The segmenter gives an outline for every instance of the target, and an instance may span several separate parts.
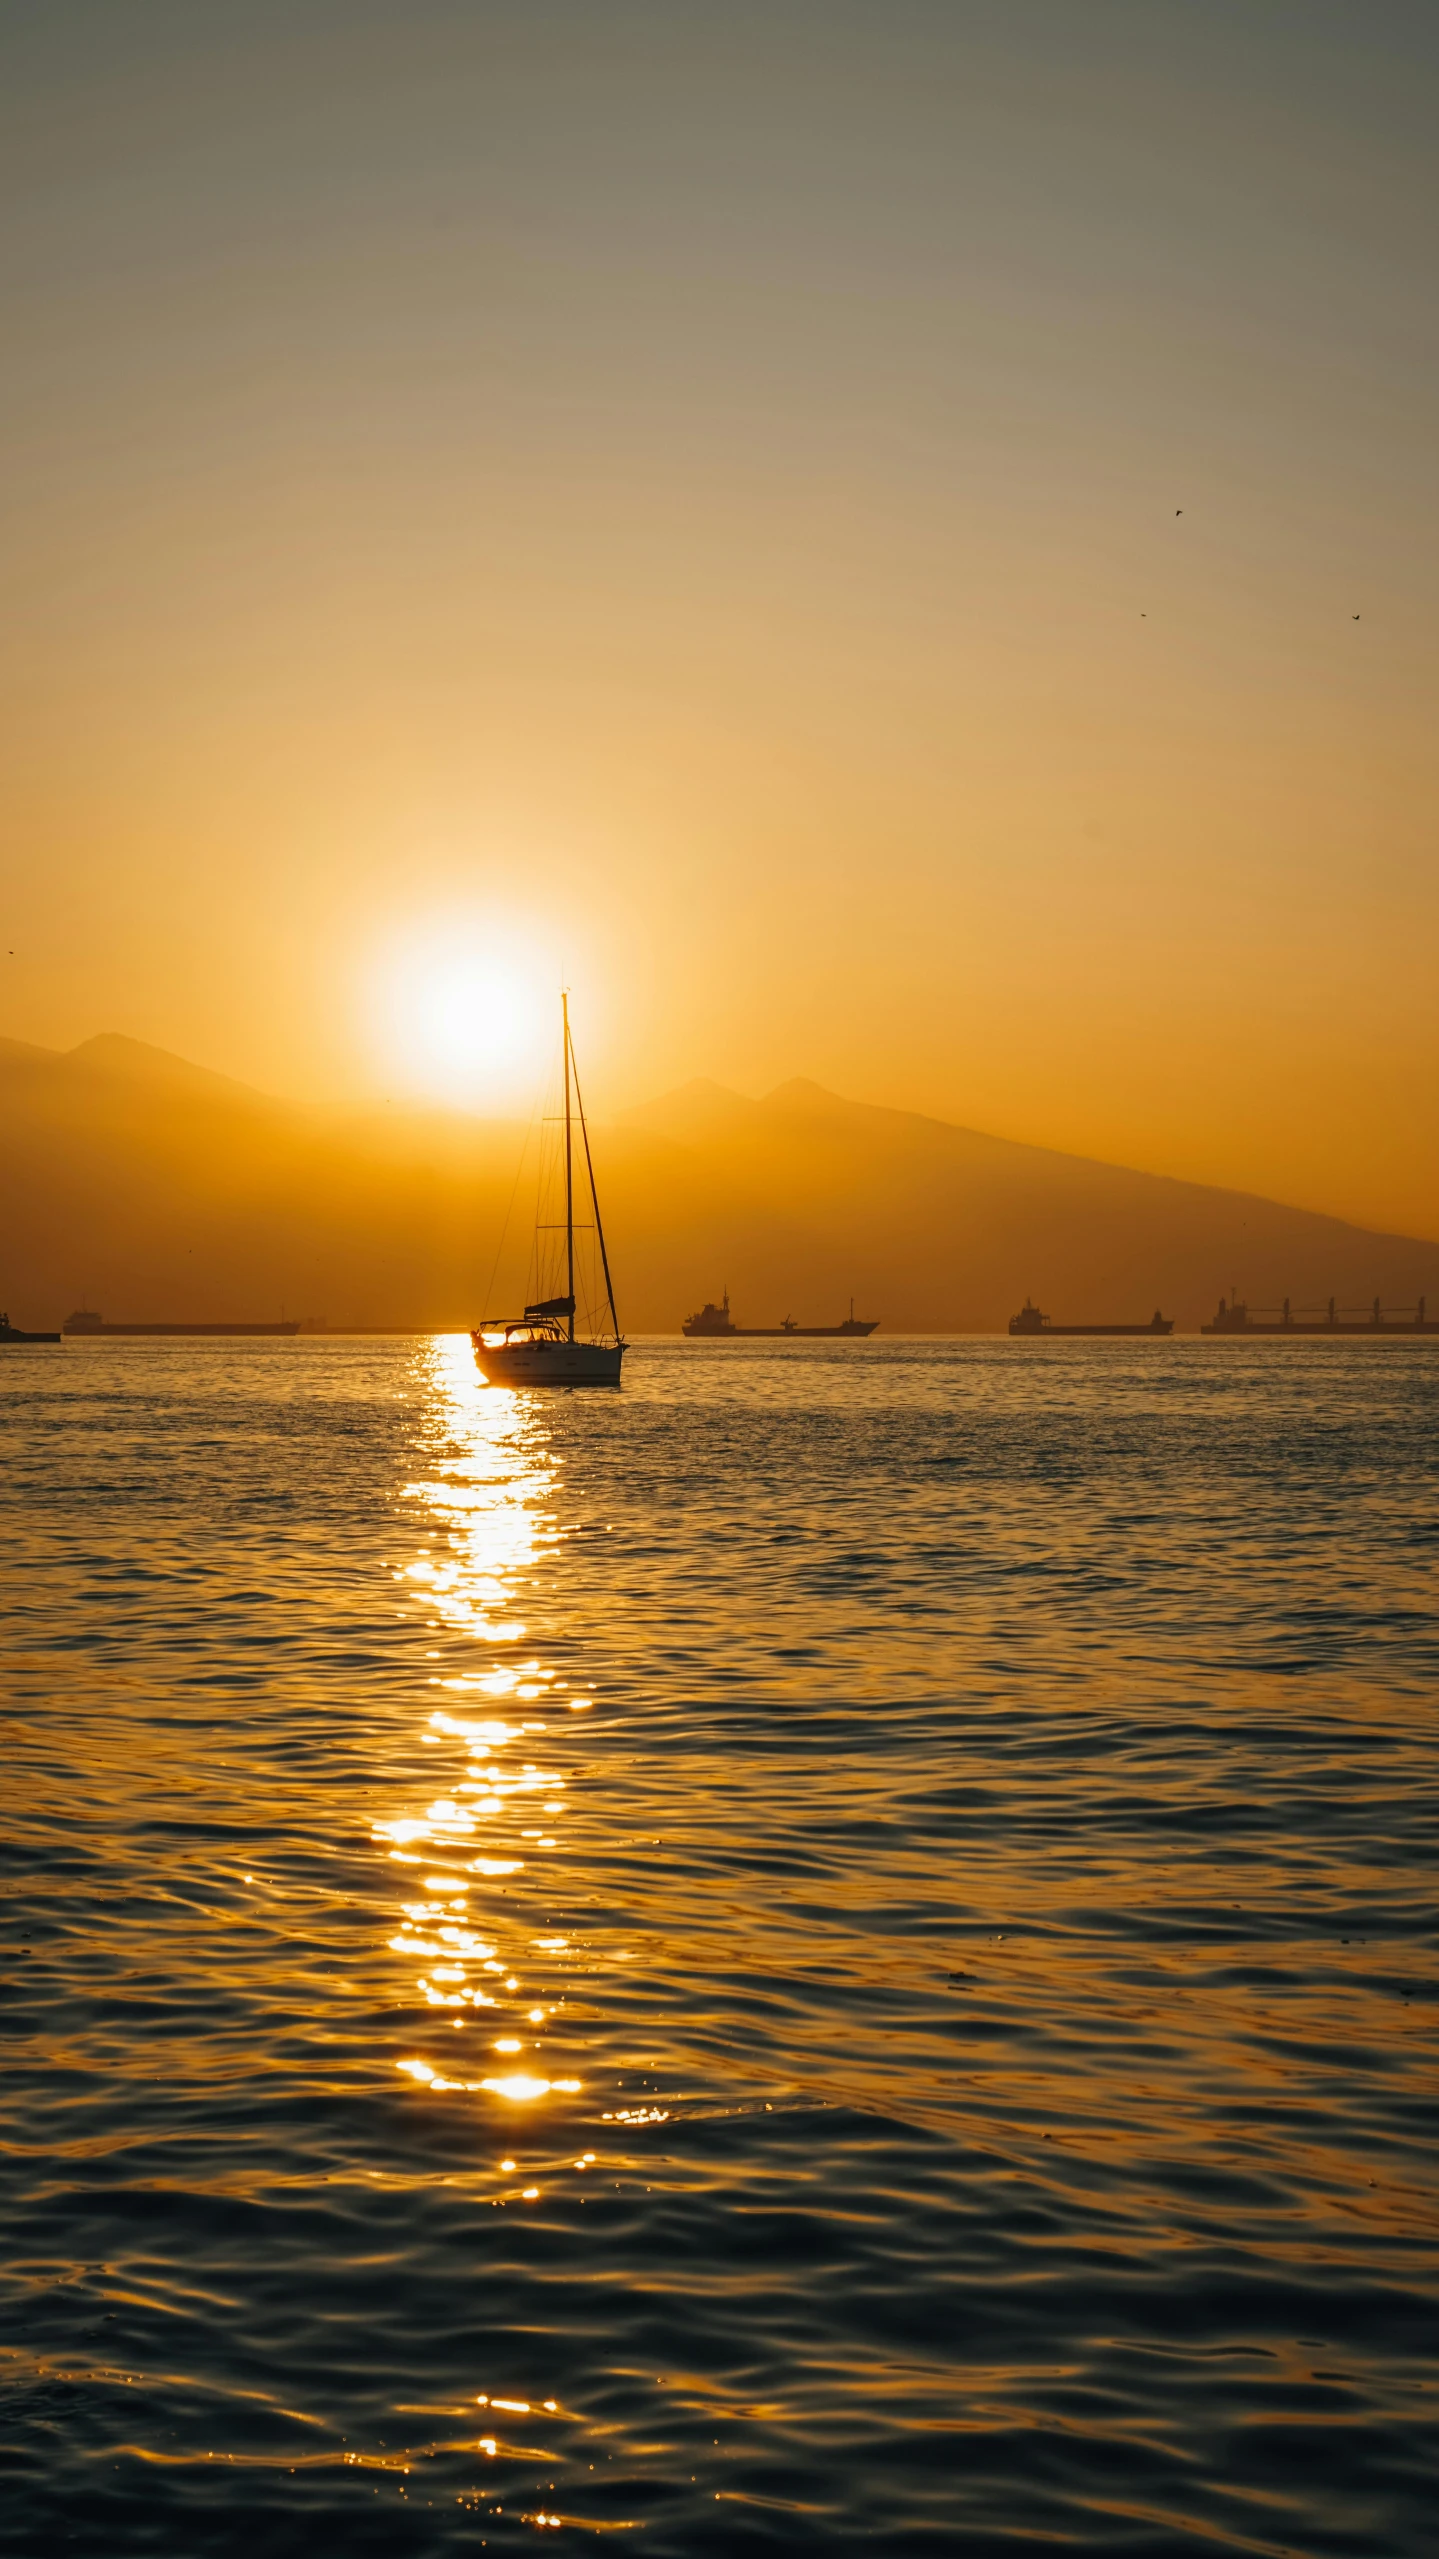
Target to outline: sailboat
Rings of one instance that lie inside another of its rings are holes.
[[[619,1386],[625,1343],[620,1333],[569,1019],[567,994],[562,993],[563,1120],[565,1293],[529,1303],[518,1318],[486,1318],[470,1334],[477,1364],[487,1382],[494,1385]],[[577,1338],[574,1170],[574,1122],[577,1115],[609,1316],[609,1331],[588,1339]],[[543,1231],[543,1221],[537,1217],[536,1233]]]

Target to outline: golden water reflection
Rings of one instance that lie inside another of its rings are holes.
[[[475,1667],[428,1681],[446,1699],[429,1711],[421,1743],[435,1752],[443,1790],[374,1825],[395,1866],[416,1869],[413,1897],[399,1900],[389,1948],[412,1966],[413,2000],[456,2034],[478,2026],[484,2036],[483,2060],[462,2069],[432,2053],[405,2056],[396,2068],[430,2090],[483,2092],[519,2107],[580,2092],[579,2079],[558,2073],[546,2054],[563,2022],[564,1998],[539,1997],[525,1967],[565,1952],[567,1939],[548,1933],[500,1953],[522,1924],[519,1911],[474,1916],[473,1898],[559,1849],[567,1776],[551,1764],[550,1714],[522,1711],[586,1712],[593,1694],[558,1677],[536,1657],[516,1657],[528,1634],[517,1607],[526,1580],[566,1533],[552,1514],[558,1469],[535,1397],[483,1385],[467,1337],[437,1339],[426,1347],[440,1456],[435,1474],[405,1486],[426,1531],[414,1559],[393,1569],[396,1583],[424,1607],[428,1626],[476,1646]]]

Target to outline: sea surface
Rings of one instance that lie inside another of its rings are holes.
[[[13,2559],[501,2553],[543,2536],[679,2559],[745,2551],[1430,2559],[1439,2529],[1438,1978],[1439,1354],[1403,1343],[870,1341],[866,1343],[637,1344],[620,1395],[487,1391],[462,1339],[88,1344],[0,1353],[4,1639],[0,2540]]]

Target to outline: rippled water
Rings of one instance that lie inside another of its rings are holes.
[[[15,2554],[497,2552],[556,2529],[668,2555],[757,2550],[1428,2553],[1436,2512],[1435,1875],[1439,1357],[1397,1344],[639,1345],[620,1396],[487,1392],[460,1341],[92,1346],[4,1354],[6,1654],[3,2516]]]

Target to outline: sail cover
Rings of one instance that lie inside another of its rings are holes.
[[[523,1309],[526,1319],[550,1317],[570,1317],[575,1311],[575,1300],[573,1296],[564,1296],[528,1305]]]

